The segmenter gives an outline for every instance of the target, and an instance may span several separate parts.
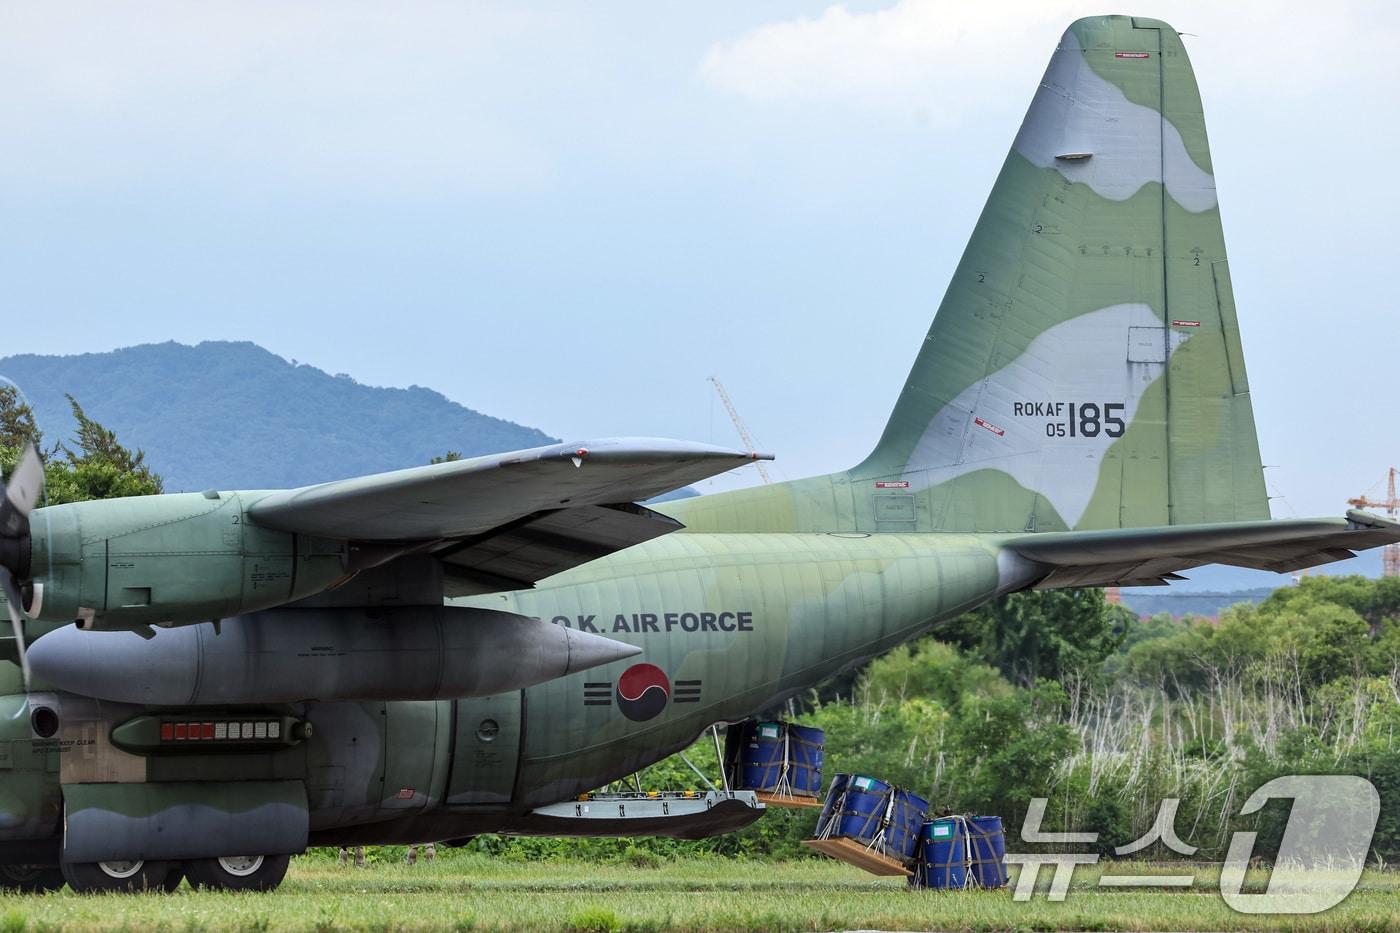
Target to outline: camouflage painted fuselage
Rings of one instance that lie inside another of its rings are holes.
[[[276,801],[279,785],[305,783],[311,842],[350,844],[452,838],[488,831],[536,831],[528,812],[622,777],[685,746],[711,723],[740,720],[1024,581],[1024,562],[999,553],[994,543],[972,535],[824,534],[682,534],[672,535],[559,576],[536,590],[461,600],[465,604],[508,609],[639,645],[643,655],[504,695],[452,701],[307,703],[265,709],[303,717],[315,727],[305,742],[260,753],[221,754],[214,748],[134,755],[112,743],[113,728],[152,710],[39,690],[30,701],[59,709],[63,730],[52,742],[34,742],[22,695],[8,698],[11,715],[0,719],[15,752],[6,781],[10,819],[0,830],[3,840],[57,840],[61,786],[113,783],[166,790],[122,807],[175,805],[193,786],[219,784],[208,805],[235,811]],[[628,696],[624,676],[637,667],[656,667],[662,677],[645,696]],[[214,713],[190,709],[193,721]],[[239,783],[253,796],[241,801]]]
[[[546,588],[496,597],[496,603],[561,624],[589,627],[644,648],[642,656],[525,690],[527,721],[520,766],[522,794],[530,805],[562,799],[627,774],[687,744],[710,723],[741,720],[856,663],[866,660],[991,597],[1025,582],[993,546],[972,536],[834,534],[677,534],[569,574]],[[656,666],[664,677],[649,698],[636,696],[620,678],[642,663]]]

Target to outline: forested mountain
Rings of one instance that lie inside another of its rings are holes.
[[[401,389],[363,385],[346,375],[333,376],[311,366],[294,364],[250,342],[206,342],[191,346],[170,342],[74,356],[16,355],[0,359],[0,376],[15,382],[28,397],[48,442],[70,439],[75,424],[65,393],[72,393],[90,416],[115,432],[127,446],[144,449],[149,466],[164,478],[166,491],[289,487],[426,463],[452,449],[466,456],[544,445],[556,440],[538,430],[485,415],[420,386]]]

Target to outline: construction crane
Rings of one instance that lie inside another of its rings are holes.
[[[1347,500],[1348,504],[1360,508],[1384,509],[1389,519],[1396,520],[1400,509],[1400,500],[1397,496],[1397,475],[1400,471],[1395,467],[1390,467],[1386,477],[1386,495],[1384,499],[1371,498],[1365,495]],[[1385,547],[1382,552],[1382,577],[1400,577],[1400,544],[1393,543]]]
[[[708,379],[714,386],[727,412],[748,452],[755,453],[757,449],[752,437],[722,383],[716,377],[712,376]],[[768,472],[761,461],[755,461],[755,465],[764,484],[768,484],[772,481]]]

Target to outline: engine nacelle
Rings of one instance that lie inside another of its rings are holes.
[[[188,624],[273,607],[323,591],[347,575],[348,544],[259,527],[245,520],[245,494],[213,492],[128,498],[65,504],[36,510],[31,517],[29,574],[34,584],[28,607],[31,617],[44,621],[78,621],[87,629],[120,629],[152,624]]]

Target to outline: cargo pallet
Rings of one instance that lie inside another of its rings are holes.
[[[819,809],[824,805],[820,798],[763,791],[755,792],[757,800],[768,806],[794,808],[814,808]]]
[[[843,837],[803,840],[802,844],[875,875],[884,876],[899,876],[910,877],[913,873],[903,862],[869,848],[855,840]]]

